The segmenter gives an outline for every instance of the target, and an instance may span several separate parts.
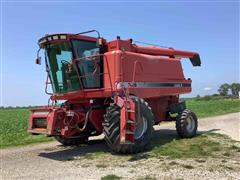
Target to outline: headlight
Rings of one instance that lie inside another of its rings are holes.
[[[67,36],[65,35],[60,35],[60,39],[67,39]]]
[[[50,37],[47,37],[48,42],[49,41],[53,40],[52,39],[51,35]]]
[[[54,39],[52,40],[56,40],[59,39],[58,36],[59,35],[55,35],[51,37]]]

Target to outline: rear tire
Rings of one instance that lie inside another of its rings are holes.
[[[140,122],[140,126],[135,126],[143,129],[142,131],[138,129],[138,132],[136,129],[134,135],[135,137],[134,144],[120,144],[120,107],[115,104],[110,105],[106,110],[106,114],[104,115],[103,128],[103,132],[105,136],[105,140],[107,144],[114,152],[121,153],[137,153],[144,150],[146,146],[150,141],[152,136],[154,119],[153,114],[150,107],[148,105],[143,99],[133,96],[131,96],[131,99],[136,103],[140,103],[141,117],[141,122],[145,121],[142,125]],[[135,112],[137,112],[137,105],[135,108]],[[135,119],[136,121],[136,116]]]
[[[180,113],[176,120],[176,128],[178,135],[182,138],[190,138],[196,135],[197,131],[198,124],[198,120],[196,114],[190,110],[186,109],[184,110],[183,110],[181,114]]]
[[[85,143],[88,141],[88,137],[76,138],[65,138],[61,136],[55,136],[55,139],[63,145],[66,146],[77,145]]]

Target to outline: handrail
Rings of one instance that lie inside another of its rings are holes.
[[[47,76],[45,84],[45,92],[47,95],[51,95],[52,97],[53,93],[48,92],[48,84],[51,84],[51,82],[49,82],[49,73],[47,73]]]
[[[81,58],[73,59],[73,62],[77,68],[77,62],[80,62],[84,60],[84,59],[88,59],[92,61],[96,61],[96,59],[93,59],[101,56],[103,56],[103,60],[107,61],[106,62],[107,68],[107,73],[109,78],[111,89],[112,95],[114,95],[113,89],[111,76],[110,75],[109,64],[107,60],[107,56],[103,54],[96,54],[98,55],[86,56]],[[81,78],[82,78],[92,75],[94,76],[96,73],[98,67],[96,65],[96,68],[92,74],[83,75],[83,76],[79,74],[78,68],[77,70],[76,68],[77,74],[80,82],[81,84]],[[99,75],[106,74],[104,73],[99,73]]]

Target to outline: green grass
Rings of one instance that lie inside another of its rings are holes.
[[[234,155],[239,154],[239,151],[240,147],[233,144],[237,143],[237,142],[229,138],[228,136],[219,134],[211,133],[207,134],[199,135],[193,138],[189,139],[180,139],[169,136],[163,137],[154,137],[154,138],[151,142],[149,149],[151,149],[149,152],[149,156],[152,157],[160,158],[164,156],[166,156],[173,159],[178,158],[176,159],[183,158],[201,158],[210,157],[214,158],[223,157],[230,157]]]
[[[29,115],[29,109],[1,109],[0,112],[0,147],[3,148],[10,146],[21,145],[29,144],[31,143],[42,142],[52,140],[52,138],[48,138],[44,136],[41,135],[37,136],[33,136],[27,133],[27,126]]]
[[[195,99],[187,99],[186,102],[187,108],[191,109],[192,111],[196,113],[199,118],[214,116],[221,115],[229,113],[240,112],[240,100],[238,99],[218,99],[202,100],[198,100],[194,98]]]
[[[99,158],[100,156],[100,158],[106,155],[107,154],[109,153],[103,151],[99,151],[99,152],[92,153],[88,153],[84,155],[84,158],[89,160],[93,160]]]
[[[30,143],[43,142],[52,140],[54,138],[48,138],[41,135],[37,136],[33,136],[27,133],[27,125],[29,114],[29,109],[19,108],[13,109],[0,109],[0,147],[3,148],[10,146],[30,144]],[[211,98],[208,100],[199,99],[193,98],[195,99],[186,99],[186,103],[188,108],[195,112],[200,119],[204,117],[220,115],[229,113],[238,112],[240,111],[240,100],[234,99]],[[91,158],[93,157],[88,157]]]

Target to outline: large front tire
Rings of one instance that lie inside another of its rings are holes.
[[[182,138],[190,138],[196,135],[197,131],[198,124],[198,120],[196,114],[190,110],[186,109],[181,112],[183,113],[180,113],[176,120],[176,128],[178,135]]]
[[[136,123],[138,119],[137,118],[137,106],[136,104],[139,103],[140,107],[140,112],[141,118],[137,125],[135,122],[134,142],[134,144],[120,144],[120,107],[115,104],[110,105],[106,110],[106,113],[104,117],[103,127],[103,131],[105,136],[105,140],[108,145],[114,152],[121,153],[137,153],[144,150],[147,145],[150,141],[152,136],[153,130],[154,119],[153,114],[150,107],[148,105],[143,99],[135,97],[136,96],[131,96],[132,101],[133,100],[136,106],[135,107],[136,116],[135,117],[135,121]]]

